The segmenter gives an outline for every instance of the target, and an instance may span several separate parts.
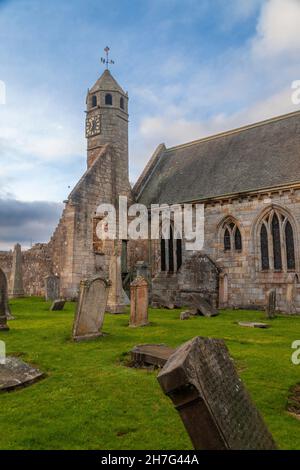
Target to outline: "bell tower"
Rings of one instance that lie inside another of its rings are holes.
[[[120,86],[107,68],[96,82],[92,88],[88,90],[86,105],[86,127],[87,149],[87,165],[90,169],[105,144],[111,144],[115,155],[115,163],[120,177],[128,181],[128,95]]]

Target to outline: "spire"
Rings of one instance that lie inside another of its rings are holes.
[[[124,95],[126,95],[125,91],[124,91],[111,74],[109,70],[107,69],[106,69],[90,90],[89,89],[90,93],[94,93],[98,91],[117,91]]]

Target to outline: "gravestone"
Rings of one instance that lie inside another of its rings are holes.
[[[6,357],[4,361],[0,363],[0,392],[11,391],[17,388],[24,387],[32,384],[44,377],[44,373],[37,369],[24,362],[18,358],[14,357]]]
[[[0,330],[4,330],[8,331],[9,329],[7,325],[7,320],[9,319],[13,319],[12,315],[11,314],[8,302],[8,294],[7,281],[5,273],[0,268]]]
[[[192,294],[191,299],[192,297],[192,305],[198,310],[199,314],[204,316],[207,317],[213,317],[219,315],[219,314],[218,310],[207,302],[201,295],[197,294]]]
[[[132,364],[136,367],[147,367],[151,366],[158,367],[163,367],[169,358],[176,350],[167,346],[163,344],[145,344],[143,345],[138,345],[133,348],[131,352],[131,356]]]
[[[179,413],[195,449],[218,450],[238,449],[258,450],[277,449],[274,441],[258,411],[249,396],[235,369],[233,361],[230,357],[224,341],[207,338],[197,337],[184,344],[172,354],[158,376],[158,380],[165,394],[169,396]]]
[[[180,320],[186,320],[190,319],[191,315],[189,311],[183,311],[185,312],[181,312],[180,315]]]
[[[62,311],[64,308],[66,301],[64,300],[55,300],[52,304],[50,308],[50,311]]]
[[[276,289],[272,289],[267,292],[267,297],[266,314],[267,318],[272,319],[274,319],[276,315]]]
[[[60,278],[53,274],[49,274],[51,275],[46,276],[44,280],[45,286],[45,300],[48,301],[54,301],[58,299],[59,299],[60,293]]]
[[[16,244],[14,248],[13,254],[12,267],[10,282],[9,289],[9,297],[13,298],[24,297],[23,281],[22,258],[21,244]]]
[[[106,309],[108,313],[118,314],[125,313],[125,299],[122,282],[121,265],[121,257],[114,253],[111,257],[109,268],[109,278],[111,285],[109,291],[107,305]]]
[[[238,322],[239,325],[243,327],[256,328],[258,328],[265,329],[270,327],[271,326],[265,323],[257,322]]]
[[[148,305],[149,301],[148,296],[148,282],[141,276],[139,276],[131,283],[130,288],[131,297],[130,306],[130,319],[129,326],[134,327],[144,326],[148,325]]]
[[[90,280],[82,280],[80,284],[79,298],[77,304],[73,328],[73,339],[77,341],[96,338],[102,335],[101,329],[103,324],[108,295],[110,284],[107,280],[99,276],[96,276]]]

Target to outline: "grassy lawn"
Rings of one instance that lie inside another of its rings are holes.
[[[285,411],[289,388],[300,381],[300,367],[291,363],[291,343],[300,337],[300,318],[289,318],[281,316],[271,322],[272,328],[264,330],[239,327],[235,322],[239,320],[264,321],[264,312],[238,311],[225,311],[219,316],[211,319],[196,317],[186,321],[179,321],[179,310],[150,310],[151,326],[137,329],[128,328],[128,315],[106,315],[104,326],[106,336],[90,342],[73,343],[70,339],[75,304],[68,303],[64,312],[48,312],[49,304],[38,297],[11,301],[12,310],[17,319],[10,322],[11,331],[1,333],[0,339],[6,341],[8,354],[18,354],[26,361],[36,365],[47,374],[47,378],[32,386],[13,392],[0,394],[0,449],[191,449],[191,445],[180,419],[170,400],[163,395],[156,379],[157,373],[125,367],[122,362],[125,354],[134,346],[141,343],[164,343],[175,347],[197,335],[223,338],[253,399],[264,417],[280,448],[285,449],[300,449],[300,422]]]

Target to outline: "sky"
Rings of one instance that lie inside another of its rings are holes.
[[[300,0],[51,0],[0,0],[0,250],[10,249],[18,241],[26,249],[34,243],[48,241],[58,221],[65,199],[86,168],[86,143],[84,134],[85,106],[86,93],[104,70],[100,61],[105,46],[109,44],[114,64],[110,71],[129,95],[130,181],[135,181],[158,144],[162,143],[171,146],[296,110],[300,108],[291,101],[291,82],[300,79]]]

